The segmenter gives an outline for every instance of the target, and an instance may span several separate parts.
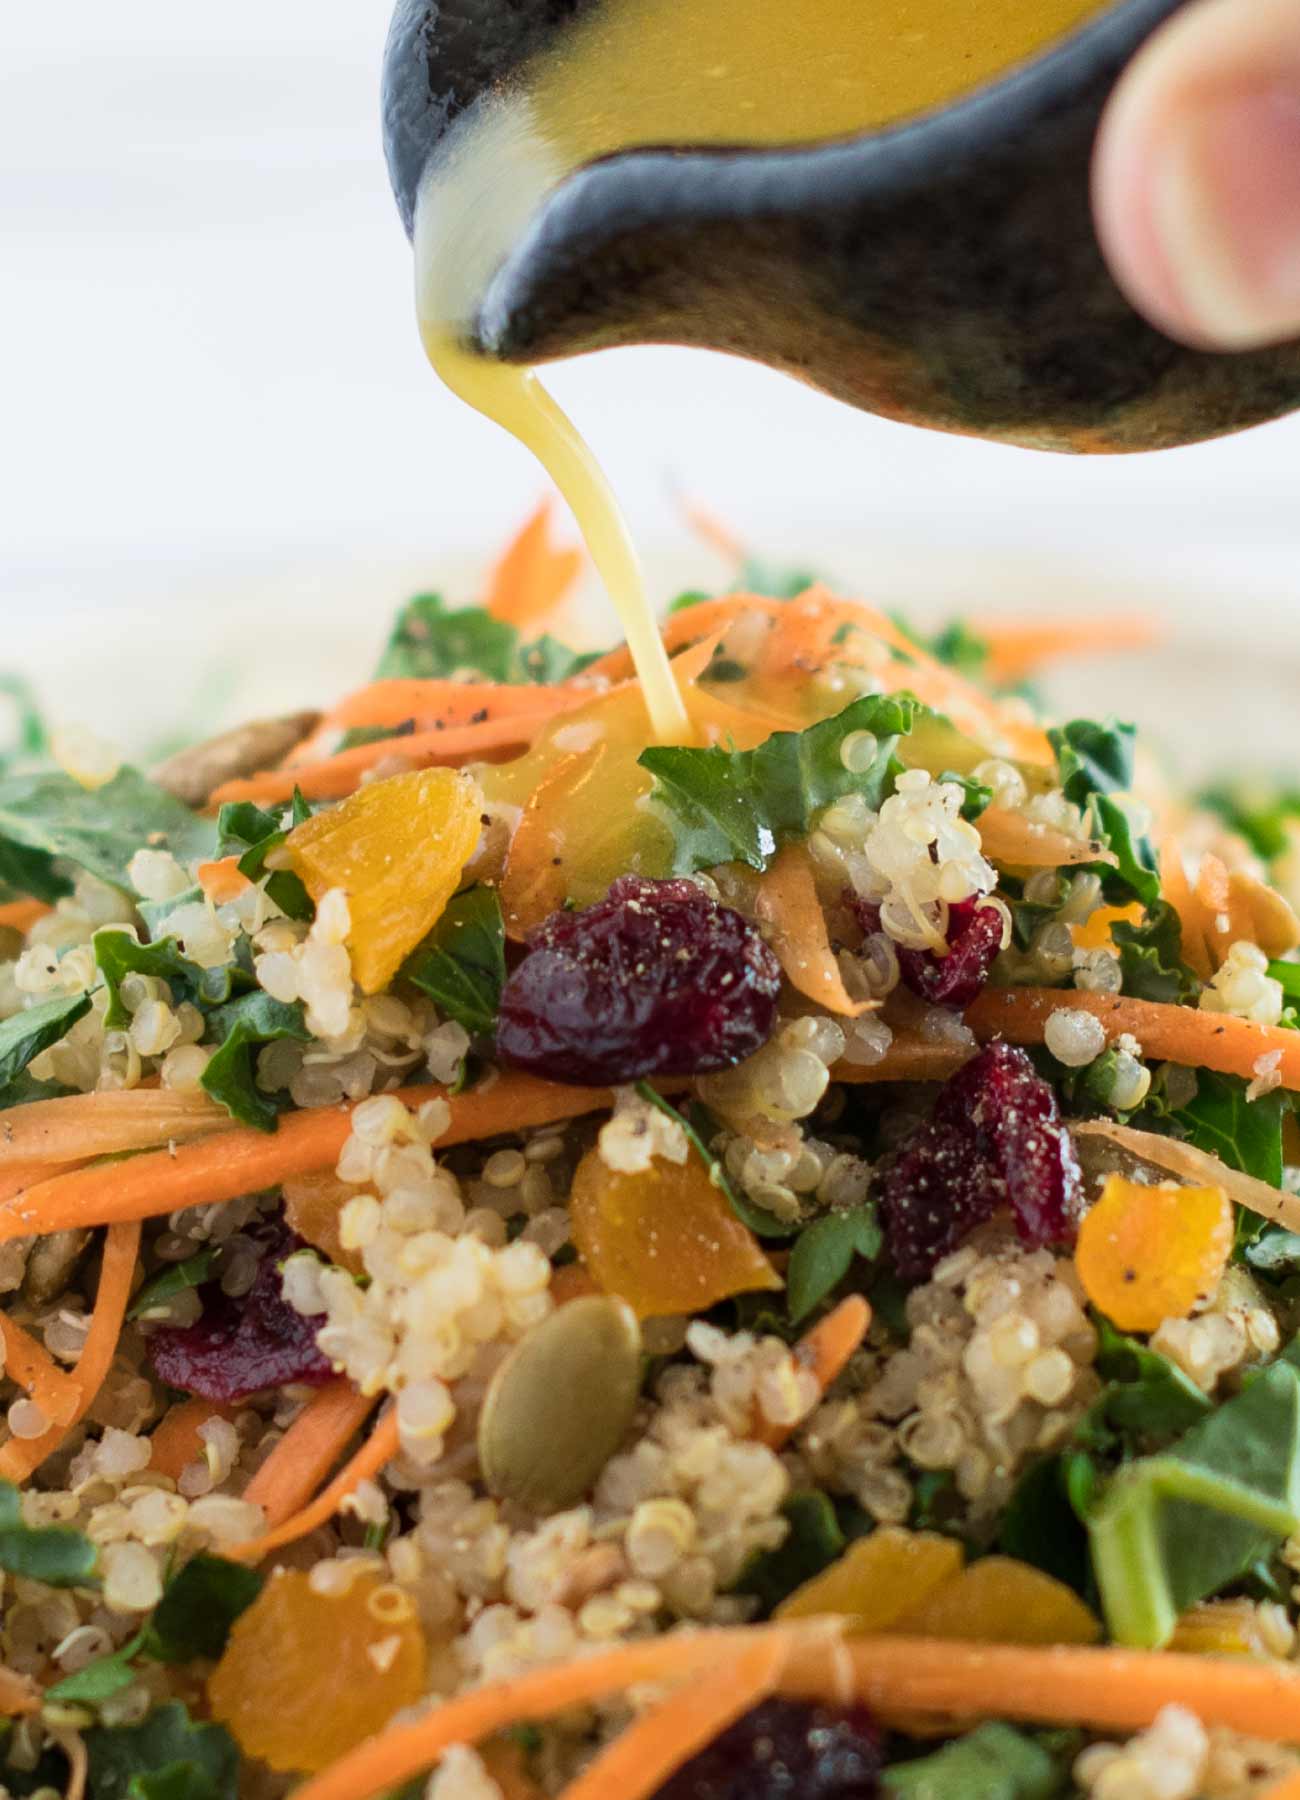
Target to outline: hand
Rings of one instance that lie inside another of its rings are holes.
[[[1100,241],[1119,284],[1139,310],[1173,337],[1200,347],[1240,350],[1300,336],[1300,0],[1193,0],[1149,40],[1120,81],[1104,115],[1094,166],[1094,204]]]

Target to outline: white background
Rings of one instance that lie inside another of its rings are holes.
[[[10,642],[73,664],[91,640],[113,655],[105,614],[151,619],[182,648],[210,644],[222,617],[312,619],[306,667],[323,641],[363,658],[409,581],[464,586],[542,489],[526,454],[441,392],[422,359],[412,320],[410,256],[389,196],[379,143],[378,79],[389,0],[0,0],[0,597]],[[699,497],[761,550],[823,564],[892,604],[1153,605],[1182,619],[1188,641],[1227,634],[1235,651],[1265,651],[1277,684],[1279,642],[1300,642],[1300,421],[1292,420],[1222,443],[1138,459],[1061,459],[936,436],[864,417],[765,371],[701,354],[648,349],[589,359],[554,372],[554,385],[606,460],[660,581],[717,572],[690,544],[673,489]],[[1241,729],[1260,731],[1257,707]]]

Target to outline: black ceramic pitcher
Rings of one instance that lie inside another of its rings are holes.
[[[1111,279],[1093,237],[1088,170],[1100,112],[1118,74],[1148,33],[1185,0],[1120,0],[1061,42],[983,89],[903,124],[813,147],[635,149],[588,164],[560,183],[490,283],[475,325],[477,345],[491,356],[528,364],[616,345],[653,342],[710,347],[769,363],[864,409],[917,424],[1061,451],[1132,451],[1191,442],[1257,423],[1300,406],[1300,342],[1236,355],[1197,351],[1173,342],[1137,315]],[[481,94],[556,41],[595,0],[398,0],[383,77],[385,138],[393,186],[409,232],[420,180],[437,141]]]

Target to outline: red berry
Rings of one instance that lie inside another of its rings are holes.
[[[605,899],[582,911],[553,913],[528,939],[525,955],[504,985],[499,1014],[496,1049],[504,1062],[560,1082],[604,1085],[656,1074],[696,1074],[733,1066],[760,1048],[774,1028],[781,976],[778,961],[753,925],[688,880],[654,881],[629,875],[614,882]]]
[[[157,1375],[171,1387],[217,1402],[234,1402],[259,1391],[291,1382],[319,1385],[332,1377],[332,1366],[316,1345],[315,1336],[319,1323],[297,1312],[283,1297],[281,1268],[286,1257],[304,1246],[291,1232],[280,1230],[268,1241],[252,1286],[244,1296],[228,1297],[215,1282],[203,1288],[204,1313],[192,1327],[161,1327],[149,1338],[148,1353]]]
[[[895,945],[902,983],[926,1002],[961,1010],[971,1003],[986,984],[993,961],[1002,947],[1003,915],[999,910],[972,897],[949,905],[946,956],[940,957],[933,951]],[[880,908],[849,890],[845,896],[865,932],[880,930]]]
[[[884,1176],[882,1199],[887,1236],[897,1271],[907,1279],[922,1279],[977,1226],[1004,1207],[1011,1211],[1022,1241],[1034,1247],[1073,1239],[1081,1209],[1082,1178],[1071,1138],[1059,1115],[1054,1089],[1038,1075],[1025,1051],[997,1042],[985,1048],[944,1085],[930,1117],[911,1135]]]
[[[653,1800],[872,1800],[878,1793],[882,1761],[878,1731],[865,1709],[820,1707],[784,1699],[771,1699],[747,1713],[659,1789]]]

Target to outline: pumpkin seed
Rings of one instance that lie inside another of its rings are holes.
[[[562,1510],[586,1494],[622,1441],[633,1419],[641,1380],[641,1337],[635,1315],[625,1303],[608,1295],[577,1299],[560,1308],[513,1349],[494,1374],[480,1415],[477,1450],[482,1474],[491,1492],[541,1513]]]

